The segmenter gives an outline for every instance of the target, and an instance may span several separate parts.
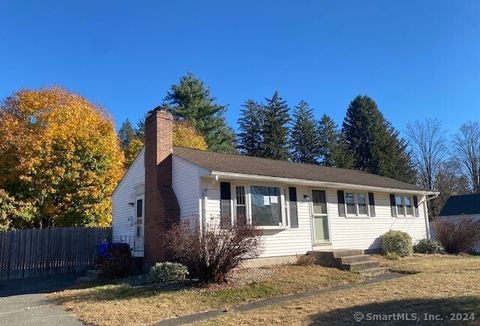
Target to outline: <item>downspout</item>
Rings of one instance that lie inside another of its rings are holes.
[[[217,183],[219,178],[218,175],[214,175],[214,179],[207,187],[203,189],[202,198],[202,208],[201,225],[201,229],[203,233],[205,229],[206,230],[207,225],[206,220],[207,209],[206,208],[206,202],[208,198],[207,195],[208,190],[209,190]]]
[[[428,197],[428,195],[425,196],[424,204],[423,206],[425,222],[427,234],[427,239],[431,239],[431,234],[429,224],[428,211],[427,206],[427,202],[434,199],[438,197],[439,194],[435,194],[431,197]]]

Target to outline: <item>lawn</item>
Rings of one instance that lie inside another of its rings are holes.
[[[389,318],[383,324],[399,324],[394,318],[419,318],[419,324],[427,323],[424,318],[436,318],[436,323],[449,324],[451,318],[465,318],[469,320],[456,323],[478,325],[480,317],[480,256],[442,256],[416,255],[411,257],[393,261],[380,258],[383,264],[393,270],[399,272],[406,273],[404,277],[378,283],[330,293],[306,299],[293,301],[283,304],[255,310],[248,313],[228,313],[222,318],[205,322],[206,325],[246,325],[269,324],[322,324],[331,325],[355,323],[354,314],[363,314],[364,322],[374,324],[371,318]],[[415,324],[416,320],[408,323]]]
[[[73,289],[55,293],[50,295],[55,301],[71,312],[79,319],[91,325],[129,325],[150,324],[165,319],[213,309],[228,309],[229,306],[268,297],[357,282],[364,280],[362,276],[329,268],[318,266],[305,266],[281,265],[262,268],[241,270],[234,274],[230,284],[218,285],[213,285],[206,287],[188,287],[172,290],[161,289],[157,287],[136,287],[124,284],[100,285],[82,289]]]

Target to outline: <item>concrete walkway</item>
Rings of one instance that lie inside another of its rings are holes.
[[[407,274],[391,273],[387,273],[375,276],[363,282],[359,283],[335,286],[334,287],[319,289],[298,293],[288,295],[269,298],[260,300],[250,303],[234,306],[227,312],[246,312],[268,306],[281,304],[289,301],[303,299],[321,294],[335,292],[347,289],[359,287],[380,282],[405,276]],[[210,311],[202,312],[175,318],[164,320],[154,325],[157,326],[172,326],[189,324],[198,322],[213,318],[221,317],[227,313],[225,310],[212,310]]]
[[[83,324],[61,308],[62,307],[56,305],[47,298],[47,293],[62,289],[73,285],[73,283],[77,275],[67,274],[32,279],[4,281],[0,282],[0,326],[17,325],[54,326],[52,325],[78,326]]]

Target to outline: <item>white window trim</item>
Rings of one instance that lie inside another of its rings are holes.
[[[276,225],[268,226],[257,226],[258,229],[279,229],[281,230],[290,228],[291,226],[288,201],[285,197],[286,192],[288,188],[282,185],[267,183],[232,183],[233,196],[232,201],[233,212],[232,217],[232,224],[236,221],[237,216],[236,207],[236,186],[243,186],[245,190],[246,210],[247,219],[247,223],[252,224],[252,216],[251,193],[251,186],[266,187],[274,187],[279,188],[280,194],[280,204],[281,216],[282,224],[277,226]]]
[[[345,217],[360,218],[370,218],[370,203],[368,197],[368,192],[359,191],[345,190],[343,192],[343,199],[345,203]],[[367,214],[359,214],[358,203],[358,194],[362,194],[365,195],[365,203],[367,210]],[[353,199],[355,203],[355,210],[356,214],[348,214],[347,203],[347,193],[352,194],[353,194]]]
[[[370,205],[369,201],[368,192],[343,190],[345,191],[344,192],[345,217],[350,218],[370,218]],[[356,210],[356,214],[350,214],[348,213],[347,204],[347,193],[352,193],[354,196],[354,202]],[[365,195],[365,202],[366,206],[367,214],[359,214],[358,194],[362,194]]]
[[[396,218],[415,218],[415,208],[413,199],[413,195],[409,194],[394,194],[395,198],[395,206]],[[396,203],[396,199],[398,195],[400,197],[402,198],[402,204],[404,212],[404,214],[399,214],[398,207]],[[405,204],[405,197],[409,197],[412,209],[412,214],[407,214],[407,207]]]

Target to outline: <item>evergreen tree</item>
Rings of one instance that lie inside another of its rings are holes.
[[[247,100],[243,106],[241,112],[241,116],[238,121],[239,130],[237,142],[237,147],[241,153],[252,156],[262,156],[263,150],[262,128],[263,122],[263,109],[261,105],[252,100]]]
[[[344,168],[350,168],[352,164],[352,158],[347,149],[344,140],[342,133],[338,129],[337,125],[328,115],[324,114],[319,121],[319,149],[320,163],[325,166],[330,166]]]
[[[126,119],[122,124],[119,130],[118,135],[120,141],[120,145],[123,150],[125,150],[136,136],[136,131],[129,119]]]
[[[319,147],[319,134],[316,122],[313,116],[312,110],[305,101],[301,101],[295,108],[292,126],[290,133],[290,147],[291,159],[296,162],[313,164],[317,162]]]
[[[268,158],[279,159],[288,159],[288,129],[287,124],[289,121],[289,107],[276,91],[270,99],[266,99],[267,103],[264,107],[264,116],[262,130],[264,149],[263,156]]]
[[[143,141],[144,140],[145,130],[145,124],[146,116],[138,120],[137,125],[135,128],[135,133],[137,137]]]
[[[409,154],[406,150],[406,142],[398,136],[399,134],[383,116],[372,99],[366,96],[357,96],[350,104],[342,128],[348,150],[353,155],[353,167],[358,169],[377,174],[394,178],[408,182],[413,182],[414,171]]]
[[[204,136],[210,150],[221,152],[234,152],[234,133],[226,124],[224,114],[226,110],[226,106],[220,105],[215,103],[215,98],[211,96],[210,90],[205,86],[203,82],[192,74],[189,73],[181,78],[179,84],[173,85],[164,100],[164,104],[168,107],[177,120],[186,121],[196,129]]]

